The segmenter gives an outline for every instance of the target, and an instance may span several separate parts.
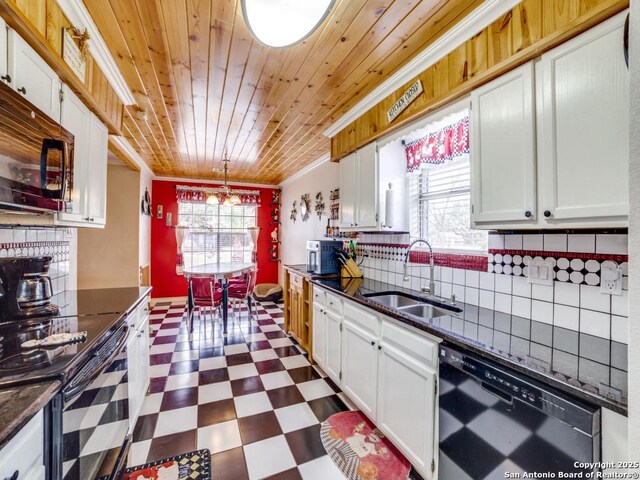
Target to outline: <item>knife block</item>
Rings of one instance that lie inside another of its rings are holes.
[[[352,258],[351,257],[341,269],[341,278],[362,278],[363,274],[361,270]]]

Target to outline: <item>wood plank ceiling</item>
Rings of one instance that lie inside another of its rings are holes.
[[[245,25],[239,0],[84,0],[91,14],[135,96],[138,105],[125,108],[123,119],[123,131],[128,140],[157,175],[217,179],[222,175],[215,170],[226,152],[232,162],[229,171],[230,180],[276,184],[330,151],[330,142],[321,132],[417,53],[425,48],[480,4],[483,0],[337,0],[329,17],[315,33],[296,46],[280,49],[268,48],[255,41]]]

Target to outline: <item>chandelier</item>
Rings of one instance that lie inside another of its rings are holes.
[[[272,47],[282,47],[291,46],[303,40],[314,32],[326,18],[336,0],[241,0],[243,15],[248,28],[256,39],[264,45]]]
[[[228,186],[228,163],[231,161],[226,157],[222,159],[224,166],[224,184],[215,192],[209,193],[205,202],[210,205],[216,205],[218,204],[234,206],[241,204],[241,197]],[[221,198],[223,202],[220,202]]]

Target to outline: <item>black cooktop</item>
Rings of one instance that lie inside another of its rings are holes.
[[[0,387],[57,378],[64,384],[90,356],[92,352],[108,338],[111,333],[117,329],[124,320],[121,314],[104,314],[100,315],[40,318],[0,323]],[[50,335],[62,333],[77,333],[87,331],[86,339],[77,343],[56,346],[27,348],[22,344],[29,340],[40,340]]]

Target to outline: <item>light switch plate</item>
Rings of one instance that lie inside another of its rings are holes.
[[[622,270],[618,267],[603,267],[601,270],[600,293],[619,296],[622,296]]]
[[[553,265],[549,262],[547,262],[543,259],[539,258],[531,261],[528,267],[528,283],[532,284],[547,285],[553,285]]]

